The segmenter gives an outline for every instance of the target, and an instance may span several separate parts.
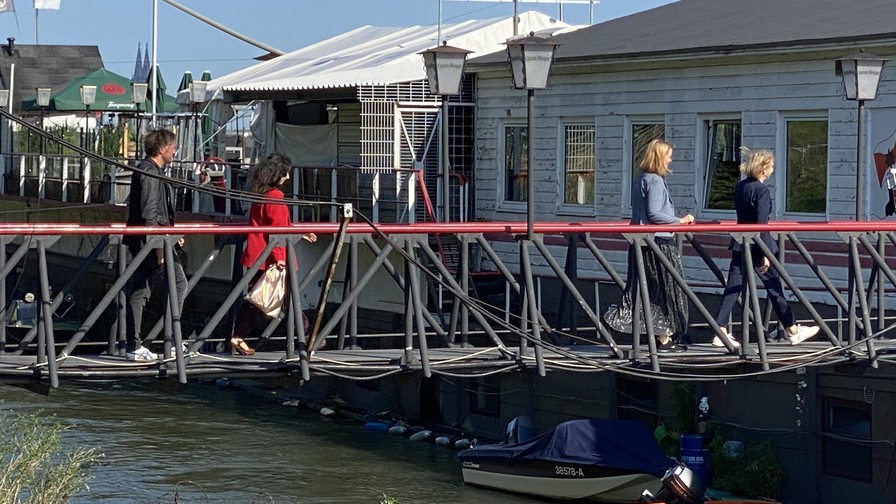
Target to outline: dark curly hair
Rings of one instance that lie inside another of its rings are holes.
[[[253,179],[251,191],[258,194],[265,194],[272,189],[279,188],[281,179],[289,174],[292,164],[290,158],[280,153],[271,153],[255,166],[253,174]]]

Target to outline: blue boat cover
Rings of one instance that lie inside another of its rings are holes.
[[[509,464],[540,460],[558,463],[570,463],[609,467],[639,472],[660,477],[676,462],[665,455],[646,426],[640,422],[592,419],[579,419],[561,423],[554,430],[520,443],[509,445],[500,444],[479,446],[462,451],[457,455],[462,461],[481,462],[503,462]]]

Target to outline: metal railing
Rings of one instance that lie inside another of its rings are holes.
[[[801,365],[862,360],[875,367],[880,359],[876,347],[894,332],[896,325],[887,319],[887,292],[896,289],[896,277],[883,259],[896,243],[896,223],[775,223],[767,225],[701,224],[686,226],[638,226],[591,223],[536,223],[534,240],[518,239],[526,234],[526,223],[515,222],[397,225],[350,224],[351,210],[344,206],[343,223],[309,223],[269,229],[227,225],[191,224],[167,229],[67,224],[0,224],[0,306],[11,306],[5,288],[7,279],[31,250],[36,254],[39,271],[39,322],[10,350],[6,326],[0,323],[0,351],[21,354],[35,351],[36,360],[29,370],[48,376],[53,387],[58,384],[57,366],[71,356],[105,313],[123,314],[123,286],[151,249],[189,235],[238,235],[262,231],[274,236],[262,258],[277,244],[290,249],[289,281],[290,303],[285,315],[270,322],[263,338],[285,322],[287,326],[282,362],[297,367],[305,380],[315,371],[314,354],[328,338],[335,341],[329,348],[361,350],[360,339],[369,335],[360,320],[358,310],[383,297],[385,285],[372,282],[375,276],[385,272],[403,305],[404,331],[381,336],[380,348],[391,343],[403,352],[402,366],[419,369],[426,377],[441,371],[430,364],[429,348],[483,346],[498,350],[510,366],[534,366],[541,375],[556,364],[546,354],[568,358],[581,367],[603,370],[628,366],[662,379],[690,374],[682,363],[664,364],[650,331],[622,345],[600,319],[601,306],[591,304],[577,286],[584,280],[576,274],[577,251],[587,251],[612,285],[624,285],[602,243],[622,236],[637,249],[649,248],[670,268],[653,239],[653,232],[674,230],[683,235],[689,271],[701,263],[717,278],[722,274],[715,261],[727,263],[728,257],[712,258],[700,242],[701,235],[727,236],[759,247],[806,312],[822,330],[818,341],[828,345],[775,360],[763,334],[768,315],[764,314],[755,280],[746,283],[742,323],[755,330],[756,340],[743,330],[740,348],[721,338],[726,348],[689,356],[719,365],[720,360],[735,364],[750,360],[770,372]],[[53,314],[71,292],[79,291],[85,273],[107,246],[116,248],[119,272],[71,336],[60,342]],[[506,313],[500,304],[491,304],[470,295],[470,250],[479,246],[520,304]],[[758,237],[763,230],[772,231],[802,259],[800,266],[812,272],[821,286],[812,296],[823,295],[828,303],[848,315],[834,322],[821,316],[806,291],[788,274],[784,249],[773,255]],[[46,257],[62,236],[94,236],[102,239],[61,287],[49,277]],[[537,291],[536,276],[554,278],[588,322],[567,332],[552,325]],[[166,353],[174,346],[178,379],[186,381],[179,306],[169,300],[166,312],[146,335],[147,343],[162,337]],[[189,340],[189,351],[204,349],[248,284],[249,276],[241,278],[215,305],[217,309]],[[800,235],[828,239],[826,250],[837,244],[842,251],[848,282],[831,280],[831,268],[821,266]],[[693,307],[691,322],[721,337],[721,332],[694,281],[671,270]],[[318,233],[325,246],[313,266],[299,270],[294,250],[301,233]],[[429,242],[428,234],[456,235],[461,257],[456,272],[449,271]],[[440,282],[452,302],[449,314],[428,307],[423,282]],[[187,298],[193,290],[230,242],[222,241],[191,274]],[[298,322],[303,294],[316,291],[318,296],[307,345],[304,325]],[[152,237],[138,255],[128,262],[121,237],[141,233]],[[122,353],[123,324],[119,319],[118,331],[108,334],[108,354]],[[591,357],[575,351],[582,344],[604,349]],[[518,252],[499,251],[493,244],[515,242]],[[347,250],[341,279],[336,276],[343,249]],[[341,296],[329,293],[329,285],[342,283]],[[567,246],[548,245],[566,237]],[[362,246],[372,258],[363,261]],[[633,269],[643,274],[643,263]],[[561,338],[577,344],[559,344]]]
[[[383,222],[436,221],[436,206],[441,214],[441,206],[431,202],[420,170],[381,170],[378,174],[352,166],[326,167],[294,166],[291,186],[285,191],[288,195],[313,204],[293,207],[292,221],[336,222],[340,220],[339,212],[331,209],[347,203]],[[7,164],[15,167],[5,180],[4,193],[25,197],[74,203],[119,205],[126,203],[130,188],[130,173],[117,164],[136,165],[137,159],[113,159],[116,163],[108,163],[91,156],[29,153],[4,154]],[[198,163],[176,160],[167,168],[169,177],[193,185],[196,189],[178,188],[176,208],[196,214],[229,216],[244,215],[248,209],[238,198],[224,196],[225,192],[249,190],[251,165],[210,158]],[[452,221],[466,221],[469,217],[469,194],[467,180],[461,176],[451,176]],[[388,177],[389,181],[380,192],[374,190],[372,180],[378,178],[382,182]],[[202,192],[204,183],[220,193]]]

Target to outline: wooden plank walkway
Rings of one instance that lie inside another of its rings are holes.
[[[419,350],[412,350],[409,362],[403,349],[371,349],[367,350],[322,350],[313,354],[309,363],[311,375],[333,375],[346,378],[369,379],[404,372],[420,372]],[[534,350],[520,358],[517,348],[482,347],[478,348],[431,348],[428,353],[431,372],[458,376],[535,367]],[[258,352],[252,356],[234,356],[222,353],[192,354],[186,361],[186,375],[193,377],[255,377],[291,374],[300,370],[298,358],[287,360],[283,352]],[[148,362],[130,362],[118,356],[77,354],[59,360],[58,375],[61,380],[104,380],[149,377],[177,377],[174,359]],[[660,368],[663,373],[711,376],[729,374],[732,370],[759,369],[760,362],[754,346],[746,355],[732,355],[707,343],[689,345],[687,351],[658,354]],[[649,359],[644,346],[639,360],[633,361],[631,347],[622,347],[625,358],[618,358],[604,345],[576,345],[565,347],[545,348],[543,353],[547,370],[588,371],[600,372],[628,366],[649,373]],[[834,347],[829,342],[813,341],[794,346],[784,343],[769,343],[766,348],[772,368],[805,365],[820,365],[851,362],[868,364],[864,345],[855,346],[854,352]],[[47,374],[46,365],[37,365],[34,355],[0,354],[0,382],[45,378]],[[896,352],[896,339],[874,341],[879,357],[887,359]]]

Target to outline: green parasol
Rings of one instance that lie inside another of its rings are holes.
[[[184,72],[178,88],[178,92],[189,89],[189,86],[193,81],[192,73],[188,70]]]
[[[104,69],[100,69],[74,79],[51,91],[49,104],[46,110],[53,111],[83,111],[88,108],[81,102],[81,86],[96,86],[96,95],[95,102],[89,106],[91,110],[102,111],[136,111],[136,105],[132,102],[131,85],[131,80]],[[36,96],[22,101],[22,110],[27,111],[41,110],[36,101]]]
[[[159,67],[157,64],[156,69],[157,94],[158,98],[156,111],[160,113],[172,113],[177,111],[178,107],[175,98],[165,93],[166,89],[166,85]],[[149,81],[152,77],[152,72],[150,72],[147,78],[147,82],[149,83],[148,96],[148,100],[152,101],[152,85]],[[147,104],[146,110],[151,112],[151,104]]]

